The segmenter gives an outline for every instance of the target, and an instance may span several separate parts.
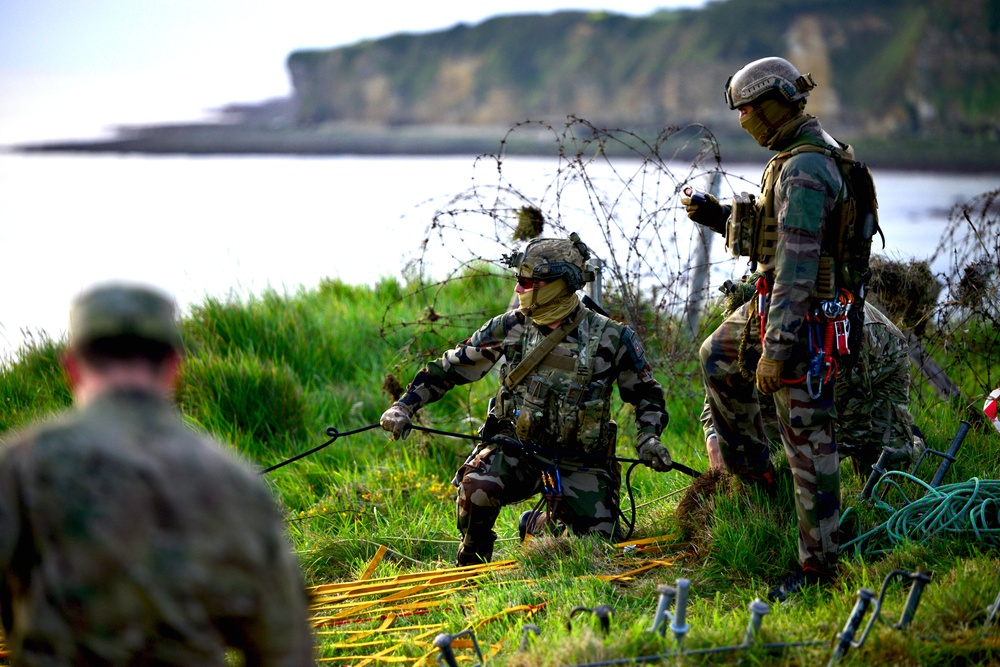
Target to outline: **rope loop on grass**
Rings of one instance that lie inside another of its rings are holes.
[[[963,482],[934,487],[913,475],[899,471],[889,471],[877,482],[900,487],[893,476],[925,488],[925,495],[898,508],[894,507],[883,500],[876,500],[875,508],[890,513],[885,521],[867,532],[842,545],[841,550],[854,545],[858,550],[867,539],[884,532],[890,543],[895,546],[907,541],[925,541],[937,538],[976,540],[993,547],[1000,546],[1000,480],[987,480],[972,478]]]

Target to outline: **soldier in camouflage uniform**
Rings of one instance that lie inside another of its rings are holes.
[[[779,152],[763,173],[761,198],[748,211],[736,200],[730,209],[709,195],[690,197],[684,202],[692,219],[725,235],[732,254],[747,255],[767,277],[760,297],[739,308],[701,345],[701,359],[709,405],[725,464],[733,473],[773,489],[774,479],[757,393],[774,394],[782,441],[793,474],[798,525],[799,566],[783,583],[769,592],[770,600],[782,600],[805,585],[827,582],[835,578],[838,560],[840,493],[839,461],[834,433],[834,381],[812,373],[813,354],[807,317],[819,305],[813,291],[837,273],[828,266],[824,274],[824,234],[835,230],[834,213],[847,194],[835,152],[851,150],[824,131],[816,118],[804,112],[806,96],[815,85],[810,75],[801,75],[790,62],[780,58],[765,58],[746,65],[727,81],[726,97],[731,109],[738,110],[741,126],[762,146]],[[748,381],[741,372],[741,364],[756,379]]]
[[[858,362],[851,372],[838,376],[835,391],[837,449],[840,459],[849,458],[859,475],[867,477],[885,447],[890,449],[890,469],[911,469],[926,446],[908,409],[910,378],[907,338],[883,313],[870,303],[865,302],[864,330]],[[730,289],[722,301],[729,314],[756,295],[754,284],[760,274],[751,274]],[[706,400],[702,418],[710,462],[713,467],[724,467],[709,407]],[[765,434],[769,442],[780,442],[780,434],[773,400],[762,400],[760,404]]]
[[[462,535],[457,561],[462,566],[491,560],[496,534],[493,529],[501,508],[544,492],[555,517],[577,534],[595,533],[612,537],[618,520],[619,468],[610,458],[615,452],[617,427],[611,419],[612,387],[617,382],[621,398],[634,406],[639,458],[655,470],[669,470],[673,462],[659,438],[668,420],[662,392],[634,330],[583,306],[575,292],[594,276],[585,266],[590,252],[574,234],[570,239],[535,239],[508,260],[517,273],[516,292],[521,308],[494,317],[470,337],[418,372],[404,395],[383,414],[380,424],[396,438],[406,438],[415,411],[439,399],[454,386],[474,382],[485,376],[503,358],[500,386],[481,434],[489,440],[476,448],[456,473],[458,528]]]
[[[314,664],[307,598],[297,561],[287,542],[280,513],[258,475],[223,447],[186,428],[170,399],[179,373],[181,344],[173,301],[146,287],[115,284],[96,287],[80,296],[71,313],[70,346],[64,360],[77,408],[8,440],[0,455],[0,609],[6,641],[15,665],[199,665],[223,667],[229,648],[241,652],[247,665],[298,666]]]

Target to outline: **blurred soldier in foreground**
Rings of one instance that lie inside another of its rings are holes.
[[[752,268],[764,273],[757,286],[758,298],[737,309],[701,346],[701,361],[709,406],[727,469],[774,492],[775,482],[760,411],[759,394],[774,394],[783,445],[793,474],[798,525],[798,568],[768,594],[769,600],[782,600],[808,585],[832,581],[837,573],[839,546],[840,477],[837,444],[834,435],[834,381],[839,362],[848,363],[847,318],[861,310],[871,236],[856,248],[862,225],[855,225],[858,197],[848,188],[845,165],[855,165],[853,150],[825,132],[816,118],[804,112],[807,97],[815,84],[810,74],[803,75],[786,59],[771,57],[749,63],[731,76],[724,91],[730,108],[739,112],[739,123],[761,146],[777,152],[763,173],[760,199],[741,194],[726,208],[710,195],[695,195],[682,200],[691,219],[725,235],[727,247],[734,256],[749,256]],[[867,227],[877,228],[877,217],[868,205],[875,192],[869,187],[871,197],[863,199]],[[849,309],[856,298],[859,308]]]
[[[864,331],[858,363],[853,369],[837,378],[835,392],[837,449],[841,459],[849,457],[855,470],[862,478],[866,478],[885,447],[891,450],[889,464],[892,469],[910,470],[926,447],[908,409],[910,381],[910,366],[906,336],[880,311],[867,301],[865,307]],[[754,285],[758,275],[752,274],[729,288],[722,300],[728,314],[757,295]],[[711,467],[725,467],[707,402],[702,417]],[[773,401],[761,400],[760,404],[765,434],[769,442],[780,442],[780,434]]]
[[[71,310],[69,350],[63,359],[77,407],[10,440],[0,453],[0,605],[6,641],[17,665],[225,665],[227,648],[241,652],[246,665],[298,666],[315,664],[306,595],[297,561],[285,537],[282,519],[269,492],[256,473],[220,445],[186,428],[170,399],[180,371],[182,347],[172,300],[146,287],[112,284],[94,288],[80,296]]]
[[[479,444],[456,474],[458,527],[463,537],[456,562],[464,566],[491,560],[496,535],[493,528],[501,507],[544,493],[553,516],[577,534],[596,533],[612,538],[617,528],[620,467],[608,457],[615,455],[617,427],[611,419],[612,388],[617,381],[621,398],[635,407],[638,455],[651,469],[670,470],[673,461],[659,437],[668,420],[663,395],[634,330],[583,306],[575,292],[594,276],[585,266],[591,252],[574,234],[568,239],[536,239],[507,259],[516,272],[520,308],[494,317],[466,340],[417,373],[405,394],[382,415],[381,426],[395,438],[406,438],[415,412],[424,405],[438,400],[453,387],[481,380],[502,357],[506,360],[500,371],[500,386],[480,435],[494,442]],[[534,533],[536,516],[528,511],[522,518],[522,529]],[[541,521],[549,520],[549,512],[537,517]]]

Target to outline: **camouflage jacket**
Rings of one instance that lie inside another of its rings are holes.
[[[606,387],[609,393],[612,383],[617,383],[622,400],[634,406],[636,430],[640,434],[650,433],[659,436],[668,421],[662,388],[655,378],[639,340],[632,329],[587,309],[586,315],[577,328],[569,333],[560,346],[572,356],[587,348],[590,331],[599,326],[604,327],[594,355],[589,381],[590,387]],[[494,317],[470,337],[418,372],[401,401],[414,410],[439,399],[453,387],[482,379],[503,357],[509,360],[521,360],[528,340],[546,335],[552,330],[532,322],[516,309]],[[515,410],[521,410],[522,393],[514,392]],[[580,311],[575,311],[566,318],[571,321]],[[562,442],[559,446],[572,446],[574,443]]]
[[[6,640],[18,665],[136,664],[224,666],[227,645],[244,653],[247,664],[283,666],[314,665],[306,594],[297,561],[286,539],[282,519],[269,492],[256,473],[218,445],[187,428],[170,402],[140,391],[119,391],[99,396],[85,408],[65,414],[6,443],[0,455],[0,609]]]
[[[775,360],[788,360],[792,355],[791,350],[798,342],[810,304],[819,268],[820,255],[828,220],[843,195],[844,183],[836,160],[820,153],[802,152],[787,159],[776,179],[773,193],[763,192],[762,197],[765,201],[772,197],[778,226],[774,262],[774,276],[764,342],[764,355]],[[774,148],[783,152],[805,144],[837,147],[836,141],[822,130],[818,120],[811,118],[798,129],[788,144]],[[766,170],[762,184],[769,180]]]

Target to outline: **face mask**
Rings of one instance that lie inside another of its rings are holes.
[[[536,323],[544,326],[563,319],[575,309],[579,301],[575,292],[570,291],[564,279],[561,278],[535,289],[520,293],[517,293],[521,310],[525,311]]]
[[[800,114],[800,110],[773,99],[769,99],[758,103],[753,110],[740,119],[740,124],[762,147],[769,148],[773,142],[775,136],[781,127]]]

